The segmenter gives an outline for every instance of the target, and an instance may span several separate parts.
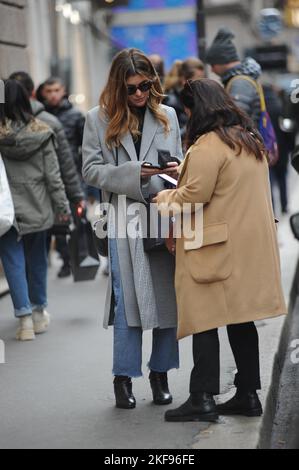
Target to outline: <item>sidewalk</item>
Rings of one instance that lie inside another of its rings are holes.
[[[193,447],[199,449],[207,449],[211,448],[226,449],[252,449],[257,447],[260,437],[262,422],[262,418],[230,417],[222,417],[220,426],[214,424],[209,426],[196,437],[196,441]],[[278,318],[257,323],[260,341],[261,359],[261,371],[263,388],[260,394],[261,400],[265,409],[267,396],[270,389],[272,378],[272,373],[275,357],[279,347],[280,339],[285,321],[285,317]],[[278,235],[281,257],[282,280],[286,300],[289,302],[291,289],[298,259],[299,249],[299,244],[294,238],[291,231],[289,223],[289,216],[282,216],[280,220],[278,231]],[[224,368],[226,372],[223,378],[223,395],[221,395],[221,402],[231,398],[233,396],[234,362],[232,356],[227,359],[224,355],[225,359]],[[290,215],[299,211],[299,176],[291,168],[289,180],[289,185],[291,189],[290,210]],[[225,334],[225,343],[224,350],[229,349],[228,342]]]
[[[6,294],[8,291],[8,286],[6,280],[4,276],[3,270],[1,264],[1,260],[0,262],[0,299],[1,297],[1,296]]]
[[[13,317],[10,296],[0,299],[0,338],[6,342],[6,365],[0,365],[0,449],[183,449],[228,448],[243,449],[256,447],[262,419],[234,418],[222,418],[220,424],[210,425],[203,423],[165,423],[163,418],[166,408],[152,405],[146,364],[151,346],[151,333],[144,334],[144,378],[134,380],[134,391],[137,401],[137,409],[132,411],[117,410],[114,405],[112,377],[112,331],[103,330],[102,325],[107,279],[100,274],[94,282],[74,284],[71,279],[57,280],[59,266],[54,263],[49,272],[49,310],[52,316],[52,323],[48,334],[40,336],[32,343],[20,344],[15,339],[16,322]],[[260,322],[262,380],[264,387],[261,398],[265,402],[271,379],[273,360],[275,355],[284,318]],[[188,386],[192,360],[191,338],[187,338],[180,343],[181,368],[170,373],[169,380],[174,399],[173,407],[181,405],[188,395]],[[298,245],[289,231],[288,218],[283,218],[279,228],[284,288],[288,296],[298,255]],[[233,372],[235,367],[225,331],[221,330],[222,370],[222,401],[232,395]],[[299,210],[299,195],[297,189],[292,196],[291,212]],[[299,182],[297,175],[292,175],[293,187]]]

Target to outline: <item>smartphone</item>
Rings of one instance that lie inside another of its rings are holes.
[[[180,160],[176,157],[172,157],[170,152],[167,150],[158,150],[158,162],[161,168],[164,169],[168,168],[168,164],[174,162],[179,164],[180,165],[181,164]]]
[[[158,148],[158,161],[159,165],[162,169],[166,169],[168,167],[168,163],[169,163],[171,159],[171,155],[169,151],[167,150],[159,150]]]
[[[151,169],[163,170],[165,168],[160,167],[162,166],[151,164],[153,163],[148,162],[144,162],[142,165],[143,167],[147,167]]]

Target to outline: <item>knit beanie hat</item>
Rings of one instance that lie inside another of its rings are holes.
[[[231,62],[235,62],[240,60],[238,53],[235,46],[231,40],[236,36],[229,29],[224,27],[219,30],[213,42],[208,50],[206,54],[206,62],[211,65],[215,65],[216,64],[220,65],[227,64]]]

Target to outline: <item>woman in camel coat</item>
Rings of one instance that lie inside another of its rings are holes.
[[[176,241],[176,287],[179,315],[178,338],[194,335],[194,367],[191,377],[190,398],[183,406],[166,414],[167,421],[216,420],[219,412],[223,414],[243,414],[247,416],[258,416],[263,412],[256,392],[260,387],[258,334],[253,321],[278,316],[287,312],[281,286],[279,253],[270,193],[268,164],[261,137],[247,116],[237,107],[219,84],[211,80],[205,79],[186,83],[182,96],[190,115],[188,134],[191,146],[183,163],[179,169],[180,175],[177,189],[159,192],[156,202],[173,208],[174,212],[182,212],[183,204],[203,203],[203,238],[201,243],[192,243],[183,236]],[[229,338],[238,369],[235,382],[237,394],[231,401],[216,408],[213,396],[219,394],[219,342],[217,328],[227,326]],[[196,216],[197,212],[193,212],[192,219]]]

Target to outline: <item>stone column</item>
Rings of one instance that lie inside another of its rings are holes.
[[[27,0],[0,0],[0,77],[6,78],[11,72],[18,70],[28,70],[28,61],[26,48],[27,44],[26,25],[26,6]]]

